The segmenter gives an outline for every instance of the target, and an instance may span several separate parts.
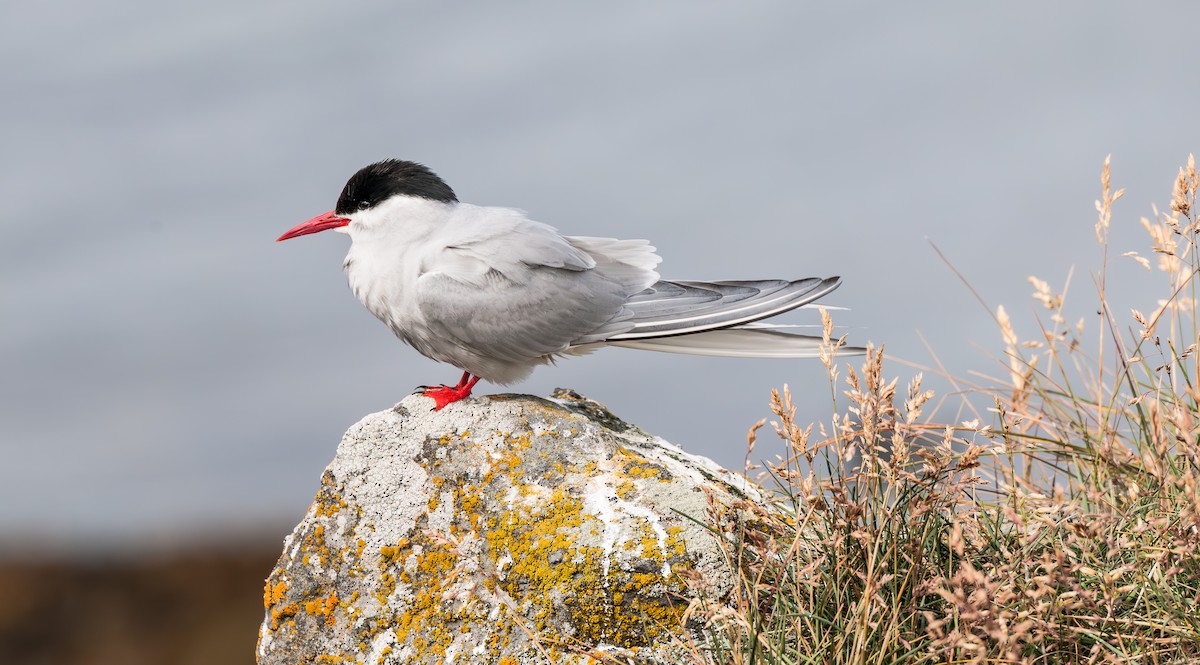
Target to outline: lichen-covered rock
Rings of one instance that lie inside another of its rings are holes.
[[[727,564],[706,524],[709,495],[724,501],[758,494],[739,477],[619,420],[599,405],[564,390],[551,399],[501,395],[464,400],[435,413],[428,398],[411,396],[391,410],[369,415],[347,431],[309,512],[286,541],[284,551],[266,586],[258,652],[259,664],[332,663],[492,663],[597,662],[588,654],[638,662],[677,663],[688,632],[683,615],[692,596],[681,575],[702,575],[719,596],[732,582]]]

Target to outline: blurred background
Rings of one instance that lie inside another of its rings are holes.
[[[648,238],[660,249],[664,277],[703,279],[843,275],[835,319],[853,343],[883,344],[893,358],[950,371],[1003,373],[991,309],[1003,303],[1026,331],[1032,319],[1031,273],[1061,288],[1071,271],[1083,316],[1100,259],[1092,226],[1102,160],[1112,153],[1115,185],[1128,189],[1114,220],[1111,296],[1117,312],[1154,278],[1118,252],[1150,253],[1136,219],[1168,204],[1173,175],[1200,143],[1194,38],[1200,6],[1188,3],[1106,6],[1089,3],[683,3],[269,3],[17,2],[0,5],[0,155],[0,597],[0,663],[249,663],[262,610],[260,591],[285,535],[304,513],[344,430],[363,415],[390,407],[418,385],[456,381],[458,373],[402,346],[352,298],[340,269],[348,239],[331,233],[275,245],[279,233],[330,207],[354,170],[384,157],[426,162],[468,202],[517,207],[569,234]],[[556,386],[571,387],[653,433],[732,468],[742,468],[747,427],[766,415],[770,389],[790,383],[803,421],[828,421],[833,393],[820,363],[710,359],[613,349],[544,369],[511,390],[546,396]],[[983,307],[931,248],[936,243],[988,305]],[[767,458],[780,450],[764,435],[754,456]],[[917,370],[894,362],[889,373],[906,382]],[[816,322],[810,311],[787,322]]]

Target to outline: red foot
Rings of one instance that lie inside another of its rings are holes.
[[[423,386],[418,389],[422,395],[429,397],[435,401],[434,410],[439,410],[452,403],[470,396],[474,385],[479,381],[479,377],[472,377],[469,372],[464,372],[460,382],[454,387],[444,385],[428,387]]]

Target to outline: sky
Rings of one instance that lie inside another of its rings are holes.
[[[403,346],[353,298],[340,269],[348,238],[328,233],[276,244],[279,233],[332,207],[346,179],[360,167],[388,156],[425,162],[470,203],[516,207],[568,234],[650,239],[660,251],[667,279],[738,279],[842,275],[834,319],[853,343],[884,345],[902,385],[935,356],[952,374],[999,373],[1002,344],[989,310],[1004,303],[1022,333],[1034,330],[1028,275],[1071,286],[1079,314],[1087,314],[1100,255],[1093,232],[1101,163],[1111,153],[1115,184],[1128,190],[1114,217],[1113,248],[1150,254],[1137,220],[1167,206],[1175,171],[1200,144],[1194,4],[789,2],[447,3],[81,2],[18,2],[0,5],[0,145],[0,470],[0,548],[89,553],[253,535],[281,536],[303,515],[344,431],[365,414],[391,407],[418,385],[457,381],[458,373]],[[610,349],[541,369],[519,386],[476,390],[546,395],[557,386],[571,387],[653,433],[735,469],[743,465],[746,430],[768,412],[770,389],[791,385],[802,421],[829,420],[833,392],[819,363],[704,358]],[[1109,293],[1120,311],[1144,304],[1154,278],[1129,261],[1115,261]],[[755,455],[779,451],[764,435]],[[816,322],[802,311],[783,322]],[[971,287],[938,257],[935,244]]]

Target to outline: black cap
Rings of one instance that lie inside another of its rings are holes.
[[[445,203],[458,202],[455,193],[444,181],[424,165],[415,162],[393,159],[388,159],[363,167],[349,179],[337,201],[335,214],[346,215],[371,208],[396,195],[415,196]]]

